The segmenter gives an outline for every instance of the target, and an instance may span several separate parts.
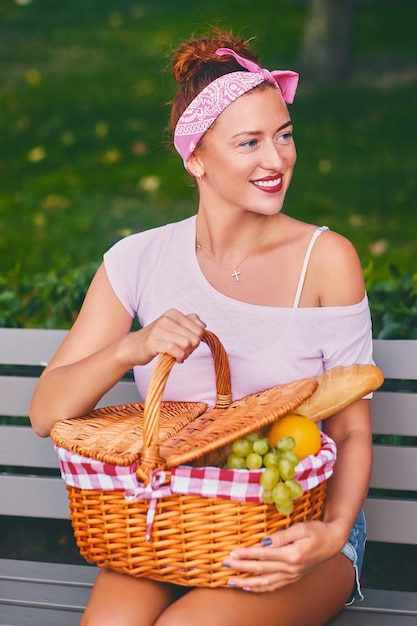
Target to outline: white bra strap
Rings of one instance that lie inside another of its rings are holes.
[[[293,308],[298,308],[299,303],[301,295],[310,258],[312,249],[316,240],[321,233],[330,229],[326,226],[321,226],[315,230],[309,243],[305,256],[299,279],[296,293],[293,305]]]

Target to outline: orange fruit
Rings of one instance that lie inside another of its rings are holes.
[[[316,423],[307,417],[293,413],[291,413],[282,417],[271,426],[267,436],[268,441],[271,446],[275,446],[282,437],[290,436],[294,438],[296,444],[293,450],[298,456],[300,460],[311,454],[315,455],[321,449],[321,438],[320,431]]]

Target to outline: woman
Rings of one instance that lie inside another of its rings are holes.
[[[71,332],[45,370],[32,400],[31,421],[37,434],[47,437],[55,419],[84,415],[133,366],[139,391],[144,397],[157,354],[167,352],[177,360],[168,380],[164,398],[171,400],[202,400],[214,405],[215,389],[213,366],[208,348],[200,342],[205,326],[217,334],[227,350],[232,373],[232,391],[235,398],[291,380],[317,375],[336,365],[372,362],[370,317],[360,264],[353,246],[339,234],[290,218],[281,211],[297,157],[287,105],[294,97],[299,75],[288,71],[271,73],[259,67],[247,42],[220,31],[207,39],[194,40],[180,47],[173,63],[174,77],[181,84],[173,103],[171,118],[175,146],[199,190],[199,206],[195,217],[123,239],[106,253]],[[358,578],[365,540],[361,507],[367,492],[371,462],[371,432],[368,399],[363,399],[325,421],[324,428],[338,446],[338,460],[329,487],[323,521],[304,522],[265,538],[259,546],[231,551],[229,589],[184,588],[104,570],[100,571],[81,625],[111,626],[248,626],[323,625],[351,599],[360,595]],[[138,316],[142,329],[131,334],[132,318]],[[240,578],[239,572],[249,572],[251,576]]]

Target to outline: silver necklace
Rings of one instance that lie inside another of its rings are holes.
[[[267,231],[271,221],[271,216],[270,216],[264,229],[257,240],[254,245],[245,255],[240,261],[233,269],[224,266],[219,263],[213,258],[206,254],[199,240],[198,233],[196,236],[196,246],[206,258],[215,263],[221,268],[227,271],[231,272],[231,277],[235,278],[236,282],[240,282],[240,272],[239,268],[243,263],[258,246],[261,242],[263,238]]]

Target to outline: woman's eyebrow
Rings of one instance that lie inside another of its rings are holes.
[[[289,120],[276,130],[278,131],[282,130],[287,127],[293,125],[291,118],[290,120]]]
[[[263,134],[262,133],[262,131],[254,131],[246,130],[248,131],[243,131],[236,134],[232,136],[232,139],[245,135],[250,135],[254,136]],[[279,127],[276,132],[278,132],[288,127],[288,126],[292,126],[292,122],[293,121],[289,120]]]

